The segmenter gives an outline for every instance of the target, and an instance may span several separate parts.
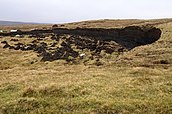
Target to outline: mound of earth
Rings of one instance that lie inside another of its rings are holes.
[[[68,34],[81,36],[85,37],[90,37],[97,40],[106,41],[114,41],[118,43],[120,45],[128,49],[131,49],[137,46],[143,45],[150,44],[156,41],[160,38],[161,34],[161,30],[157,28],[148,26],[138,27],[140,26],[127,26],[129,27],[121,28],[111,29],[93,28],[79,28],[73,29],[57,28],[53,28],[53,33],[58,34]]]
[[[59,28],[53,25],[52,29],[44,30],[20,31],[15,32],[11,33],[1,33],[0,35],[3,36],[10,36],[14,38],[9,41],[4,41],[0,42],[3,43],[4,47],[2,48],[7,48],[16,50],[20,50],[25,51],[32,50],[38,53],[39,54],[37,55],[42,57],[42,61],[51,61],[61,59],[63,59],[69,62],[72,61],[77,61],[81,60],[86,57],[88,59],[94,59],[98,60],[98,59],[103,57],[102,52],[109,54],[116,53],[116,56],[117,55],[125,51],[130,50],[136,47],[137,46],[144,45],[152,43],[156,41],[160,38],[161,34],[161,30],[157,28],[148,26],[141,26],[143,27],[135,26],[130,26],[123,28],[110,29],[96,28],[74,28],[76,29]],[[31,39],[33,40],[30,42],[25,43],[21,43],[22,38],[26,38]]]

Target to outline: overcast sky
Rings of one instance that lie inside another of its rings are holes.
[[[29,22],[53,23],[62,23],[80,21],[86,20],[107,19],[124,19],[128,18],[133,19],[139,19],[160,18],[172,18],[172,0],[0,0],[0,20],[20,21]]]

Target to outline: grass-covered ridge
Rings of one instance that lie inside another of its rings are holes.
[[[80,64],[66,64],[66,61],[62,60],[58,60],[51,62],[40,62],[41,58],[33,51],[26,51],[7,49],[3,49],[3,44],[0,43],[0,113],[6,114],[17,113],[53,113],[76,114],[89,114],[87,113],[96,114],[137,113],[150,113],[148,114],[157,113],[168,114],[172,113],[172,39],[172,22],[164,23],[155,25],[156,27],[161,29],[162,33],[161,38],[153,44],[137,47],[130,51],[118,55],[114,53],[112,54],[104,54],[104,58],[100,59],[101,65],[97,67],[97,62],[93,60],[85,64],[81,62]],[[10,41],[12,37],[2,37],[0,41],[4,41],[5,40]],[[21,41],[24,43],[30,42],[26,37]],[[85,24],[89,26],[89,22]],[[64,25],[69,27],[70,25]]]

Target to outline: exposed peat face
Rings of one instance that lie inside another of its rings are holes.
[[[137,46],[143,45],[150,44],[156,41],[160,38],[161,34],[161,30],[157,28],[153,27],[148,27],[130,26],[128,27],[116,29],[111,29],[93,28],[81,28],[71,29],[55,28],[53,29],[53,33],[58,34],[70,34],[74,35],[83,36],[89,37],[93,39],[105,41],[114,41],[126,48],[129,49],[131,49]]]
[[[48,30],[36,30],[28,31],[22,32],[24,31],[18,31],[10,33],[0,33],[0,36],[10,36],[13,38],[9,42],[5,41],[0,42],[4,44],[3,48],[7,48],[16,50],[20,50],[25,51],[32,50],[39,54],[37,56],[41,56],[43,61],[51,61],[61,59],[63,59],[67,61],[72,61],[76,59],[77,58],[83,58],[79,56],[83,54],[85,49],[88,50],[90,55],[87,54],[87,55],[89,59],[100,58],[102,57],[100,53],[103,51],[106,53],[111,54],[116,51],[119,54],[127,50],[130,50],[138,46],[149,44],[150,44],[156,41],[160,38],[161,34],[161,30],[157,28],[153,27],[143,26],[145,27],[133,26],[128,26],[130,27],[112,29],[94,28],[80,28],[72,29],[62,28],[58,28],[52,27],[52,29]],[[35,40],[26,44],[20,42],[20,38],[21,40],[27,34],[27,38],[31,38]],[[9,43],[12,42],[14,43]]]

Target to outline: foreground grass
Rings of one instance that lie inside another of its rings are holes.
[[[162,113],[168,114],[172,113],[172,55],[172,44],[171,23],[167,24],[157,25],[164,32],[160,40],[153,44],[139,47],[131,51],[119,56],[117,60],[107,60],[103,66],[89,65],[77,64],[79,65],[67,65],[64,61],[60,60],[52,62],[39,62],[40,58],[34,52],[24,51],[16,51],[7,49],[3,49],[1,43],[0,45],[0,113],[52,113],[67,113],[71,114],[82,113],[101,114],[108,113],[106,114],[125,113]]]
[[[1,80],[0,98],[1,96],[0,104],[2,112],[13,113],[24,113],[28,112],[33,113],[46,111],[47,112],[80,113],[88,113],[92,112],[97,113],[129,113],[133,112],[138,113],[156,113],[170,113],[172,105],[171,102],[172,100],[171,95],[172,89],[171,78],[172,74],[169,70],[159,69],[155,69],[140,67],[135,67],[131,68],[123,67],[122,68],[113,66],[104,68],[91,67],[89,68],[85,66],[78,65],[68,66],[57,66],[51,63],[49,63],[43,67],[39,67],[35,69],[31,68],[16,68],[10,69],[3,71],[3,76]]]

